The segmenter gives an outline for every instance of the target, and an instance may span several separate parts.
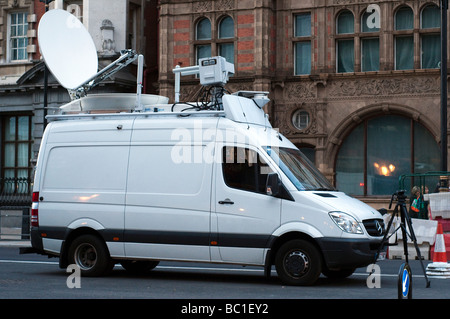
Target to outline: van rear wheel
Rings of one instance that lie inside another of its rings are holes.
[[[282,245],[278,251],[275,258],[275,264],[278,275],[282,282],[289,285],[297,285],[301,286],[308,285],[312,285],[318,278],[322,270],[322,262],[320,254],[317,248],[310,242],[303,240],[291,240]]]
[[[96,236],[87,234],[89,235],[82,235],[74,239],[70,246],[68,256],[69,264],[75,264],[80,268],[82,276],[89,276],[93,277],[102,275],[111,269],[112,262],[105,243],[101,239]]]

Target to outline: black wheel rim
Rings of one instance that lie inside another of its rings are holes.
[[[75,251],[75,263],[83,270],[88,270],[92,269],[95,265],[97,261],[97,252],[94,246],[90,244],[85,243],[78,246]]]
[[[299,250],[293,250],[286,254],[283,262],[284,268],[287,274],[292,277],[297,278],[304,276],[308,271],[310,266],[310,262],[308,256],[303,252]]]

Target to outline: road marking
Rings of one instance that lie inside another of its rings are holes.
[[[262,273],[265,271],[262,269],[253,269],[237,268],[201,267],[177,266],[167,266],[159,265],[154,269],[169,270],[185,270],[208,271],[212,271],[235,272],[253,272],[257,273],[258,272]],[[0,263],[6,263],[29,264],[40,264],[55,265],[59,265],[59,262],[34,261],[9,260],[0,260]],[[397,277],[399,274],[379,274],[383,277]],[[369,276],[369,273],[354,273],[351,275],[360,276]],[[423,278],[425,275],[416,275],[413,277],[419,277]],[[275,269],[270,272],[276,274]],[[120,267],[120,265],[117,266]]]
[[[0,263],[8,263],[31,264],[44,264],[59,265],[59,262],[53,262],[35,261],[29,261],[11,260],[0,260]]]

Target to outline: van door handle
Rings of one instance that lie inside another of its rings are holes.
[[[225,200],[221,201],[220,201],[217,203],[224,205],[222,204],[227,204],[231,205],[235,203],[234,202],[227,198]]]

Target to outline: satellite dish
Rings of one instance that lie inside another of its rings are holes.
[[[67,89],[72,90],[76,89],[97,73],[98,69],[98,59],[95,45],[90,35],[79,19],[65,10],[57,9],[48,11],[44,14],[39,23],[38,32],[38,39],[41,53],[46,64],[49,69],[61,85]]]

